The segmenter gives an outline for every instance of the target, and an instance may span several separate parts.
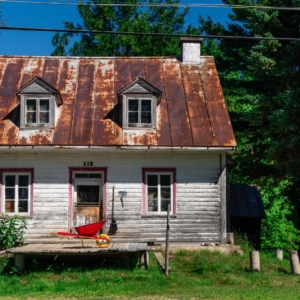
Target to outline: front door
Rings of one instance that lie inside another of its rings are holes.
[[[103,219],[103,214],[102,210],[103,204],[103,194],[102,190],[103,186],[102,173],[75,173],[74,184],[73,210],[73,226],[80,226],[86,224],[93,223]]]

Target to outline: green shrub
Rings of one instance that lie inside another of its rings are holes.
[[[27,227],[27,220],[16,215],[12,217],[8,216],[9,215],[2,214],[1,218],[0,219],[0,250],[8,249],[13,247],[20,246],[24,244],[24,234],[25,230]]]

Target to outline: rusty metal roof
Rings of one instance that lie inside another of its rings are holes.
[[[256,186],[237,184],[230,184],[230,213],[231,217],[238,218],[266,218],[266,216],[261,196],[259,190]]]
[[[0,56],[0,145],[89,145],[94,146],[121,145],[166,146],[205,147],[235,147],[236,143],[218,75],[213,57],[201,57],[202,65],[187,65],[174,58],[158,57],[128,58],[100,58],[60,57],[18,57]],[[19,130],[20,104],[15,92],[37,76],[60,92],[63,104],[59,106],[55,129],[35,130]],[[118,103],[118,92],[137,78],[141,78],[161,92],[161,100],[157,107],[157,130],[123,130],[117,116],[121,107]]]

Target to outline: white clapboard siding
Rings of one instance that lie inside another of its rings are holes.
[[[176,152],[137,152],[123,151],[103,152],[91,151],[82,149],[77,151],[57,150],[50,152],[32,150],[19,152],[13,150],[0,156],[1,168],[34,168],[34,189],[33,218],[28,219],[28,228],[26,232],[26,240],[30,242],[39,242],[58,239],[57,236],[50,235],[50,231],[68,231],[69,217],[69,167],[83,167],[84,161],[93,161],[93,167],[107,167],[106,201],[103,206],[107,213],[104,217],[107,221],[106,227],[108,231],[111,220],[112,196],[113,186],[115,191],[114,216],[118,225],[118,230],[114,237],[121,239],[133,239],[142,241],[148,239],[165,240],[166,222],[165,216],[142,216],[142,168],[176,168],[176,208],[177,212],[176,216],[171,216],[170,227],[170,240],[174,242],[221,242],[221,191],[219,181],[221,172],[220,167],[220,154]],[[117,191],[127,191],[127,196],[123,198],[123,207]]]

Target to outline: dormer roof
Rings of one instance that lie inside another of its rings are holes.
[[[120,99],[120,95],[125,94],[152,94],[157,97],[159,103],[162,93],[162,92],[144,79],[140,77],[137,77],[136,79],[120,90],[118,92],[119,99]]]
[[[37,76],[36,76],[30,80],[17,90],[15,93],[19,99],[20,101],[20,95],[23,94],[40,94],[38,95],[45,94],[52,94],[55,96],[56,102],[58,106],[62,104],[62,98],[60,92],[55,88],[49,84],[44,80],[41,78]]]

